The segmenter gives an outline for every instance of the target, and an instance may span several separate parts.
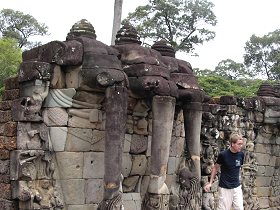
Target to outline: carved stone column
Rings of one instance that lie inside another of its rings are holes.
[[[104,192],[104,197],[102,202],[99,206],[99,209],[114,210],[118,210],[122,208],[121,195],[121,184],[122,180],[121,175],[122,162],[123,144],[125,136],[125,132],[127,109],[127,101],[128,99],[127,90],[125,87],[113,86],[106,89],[106,100],[105,104],[106,116],[105,128],[106,132],[105,137],[105,159]]]
[[[160,210],[169,209],[168,205],[169,199],[169,191],[165,183],[168,159],[169,155],[170,144],[172,132],[175,106],[175,98],[168,96],[153,96],[152,106],[153,118],[152,124],[153,128],[151,150],[151,172],[149,186],[143,202],[142,209],[147,210],[153,209]]]
[[[196,174],[200,181],[201,174],[200,161],[200,134],[201,130],[202,110],[202,104],[199,102],[189,102],[188,104],[184,104],[183,107],[184,123],[185,133],[186,145],[186,149],[192,161],[193,165],[194,168],[191,168],[192,172]]]

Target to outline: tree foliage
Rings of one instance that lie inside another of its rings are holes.
[[[25,14],[19,11],[15,11],[11,9],[3,9],[0,13],[0,33],[1,37],[6,38],[11,38],[16,39],[19,47],[21,48],[25,47],[27,48],[31,48],[35,45],[38,45],[38,42],[32,42],[28,40],[29,38],[33,36],[40,35],[42,36],[47,34],[48,28],[45,24],[41,23],[40,23],[32,16],[28,14]]]
[[[261,37],[254,35],[251,36],[249,41],[246,42],[244,58],[244,62],[248,70],[252,75],[256,76],[260,76],[270,80],[276,79],[280,80],[280,30],[276,30]]]
[[[214,4],[205,0],[149,0],[149,4],[137,7],[134,13],[130,13],[123,23],[127,21],[133,25],[139,33],[144,45],[149,45],[150,41],[157,41],[163,39],[167,40],[174,48],[177,51],[193,52],[196,45],[201,44],[214,38],[215,36],[215,32],[211,31],[211,27],[216,25],[217,21],[214,12],[212,11]]]
[[[225,79],[224,77],[213,75],[209,75],[207,76],[200,76],[198,77],[198,81],[201,87],[202,87],[206,94],[212,97],[217,97],[226,95],[227,96],[251,97],[256,96],[258,90],[260,86],[264,81],[259,79],[245,79],[245,78],[234,80]]]
[[[214,74],[230,80],[235,80],[241,78],[245,78],[249,76],[250,76],[246,71],[244,64],[240,63],[238,63],[230,59],[226,59],[219,62],[217,66],[215,67]]]
[[[4,84],[4,80],[10,76],[14,75],[17,73],[17,69],[22,60],[21,56],[22,52],[20,48],[17,46],[17,42],[13,39],[5,38],[4,39],[0,39],[0,88],[2,88]]]

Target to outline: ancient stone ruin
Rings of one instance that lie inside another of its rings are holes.
[[[0,104],[0,187],[0,210],[31,210],[35,209],[54,210],[167,210],[200,209],[211,210],[215,209],[217,194],[217,184],[207,193],[202,191],[202,187],[208,181],[214,161],[220,151],[228,147],[228,138],[231,132],[240,132],[245,138],[245,163],[242,169],[242,186],[244,194],[244,205],[246,210],[268,209],[273,210],[280,209],[280,93],[278,85],[272,86],[266,83],[261,86],[255,98],[241,98],[225,95],[215,102],[206,96],[199,86],[189,63],[175,58],[174,49],[163,40],[157,42],[150,48],[142,47],[136,30],[128,24],[124,25],[117,34],[114,46],[108,46],[96,40],[94,27],[84,19],[74,24],[64,41],[54,41],[22,53],[23,61],[19,67],[17,76],[6,80],[3,98]]]

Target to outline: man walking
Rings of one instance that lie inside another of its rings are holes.
[[[216,162],[211,172],[210,182],[204,186],[204,191],[209,192],[215,177],[219,169],[221,168],[221,172],[219,182],[219,197],[218,206],[217,210],[229,210],[233,207],[234,210],[243,210],[243,195],[240,183],[240,168],[243,163],[244,154],[241,150],[243,145],[243,138],[238,134],[235,133],[230,136],[230,148],[224,151],[219,154]]]

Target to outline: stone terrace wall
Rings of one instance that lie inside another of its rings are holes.
[[[0,190],[0,209],[11,210],[18,208],[16,200],[12,200],[12,188],[10,176],[10,155],[12,151],[16,149],[17,133],[17,122],[12,121],[12,116],[11,111],[12,101],[19,97],[19,87],[17,78],[10,78],[5,81],[5,90],[3,94],[2,101],[0,101]]]
[[[50,209],[56,207],[56,209],[79,210],[96,209],[98,203],[102,201],[103,195],[104,162],[105,116],[102,104],[104,93],[94,93],[78,90],[80,66],[68,66],[67,68],[56,65],[51,66],[44,62],[26,61],[20,66],[20,92],[17,88],[17,97],[9,99],[14,99],[11,116],[10,106],[2,114],[7,113],[7,117],[2,119],[6,122],[13,118],[14,122],[7,124],[3,132],[8,136],[7,125],[13,125],[13,136],[5,138],[12,138],[3,147],[5,154],[1,163],[6,165],[0,169],[7,175],[6,182],[2,184],[6,190],[2,192],[6,206],[11,202],[7,200],[18,201],[20,210],[35,209]],[[151,148],[151,113],[149,105],[144,100],[129,97],[129,101],[126,133],[124,142],[123,165],[123,197],[125,209],[134,210],[141,209],[141,201],[147,189],[149,178],[149,168]],[[179,166],[181,156],[184,152],[184,138],[183,115],[179,110],[174,126],[170,151],[170,155],[167,172],[167,184],[171,191],[177,196],[179,187],[176,174]],[[39,95],[45,95],[45,99],[41,103],[31,100]],[[40,79],[43,71],[45,76],[52,72],[52,76],[45,80]],[[13,186],[11,190],[9,176],[9,164],[11,160],[10,174]],[[33,75],[32,80],[25,82],[25,78],[31,78],[27,75]],[[10,161],[8,150],[13,149]],[[8,99],[4,96],[3,100]]]
[[[102,201],[103,195],[105,125],[104,92],[85,88],[81,89],[82,45],[71,41],[67,43],[55,41],[41,47],[33,49],[23,54],[23,61],[19,68],[18,77],[7,80],[6,87],[1,105],[0,120],[1,125],[0,136],[0,205],[1,209],[18,209],[22,210],[37,209],[51,209],[82,210],[97,209],[97,204]],[[220,98],[218,103],[204,104],[201,134],[201,167],[202,183],[207,182],[215,158],[220,151],[228,147],[228,138],[231,132],[240,132],[246,140],[244,148],[246,152],[245,163],[242,169],[242,184],[244,192],[245,209],[279,209],[280,192],[279,173],[280,159],[279,155],[280,139],[279,129],[280,115],[280,99],[273,97],[240,98],[225,96]],[[152,121],[151,105],[145,100],[137,97],[130,93],[128,100],[128,107],[122,166],[123,182],[122,186],[123,194],[124,208],[130,210],[141,210],[141,202],[146,192],[150,177],[149,165],[151,161]],[[179,180],[177,173],[185,164],[191,156],[185,150],[185,135],[182,110],[176,110],[176,116],[174,121],[167,172],[166,183],[171,194],[170,203],[175,210],[180,202],[184,207],[201,200],[204,209],[214,209],[217,187],[213,187],[211,193],[197,193],[189,196],[187,187],[181,184],[187,180]],[[193,178],[191,184],[195,182]]]
[[[212,164],[210,160],[212,157],[217,155],[218,151],[225,149],[228,144],[227,140],[231,132],[235,131],[241,133],[245,138],[246,142],[244,148],[246,153],[245,158],[245,162],[242,169],[242,184],[244,196],[245,209],[280,209],[280,183],[279,179],[280,161],[280,148],[279,117],[280,111],[279,106],[280,102],[280,98],[270,97],[240,98],[226,96],[220,98],[219,104],[213,104],[205,105],[204,109],[201,140],[202,146],[202,180],[206,182],[210,173],[208,166]],[[204,192],[204,198],[203,205],[212,207],[217,188],[213,186],[212,191],[213,195]]]

